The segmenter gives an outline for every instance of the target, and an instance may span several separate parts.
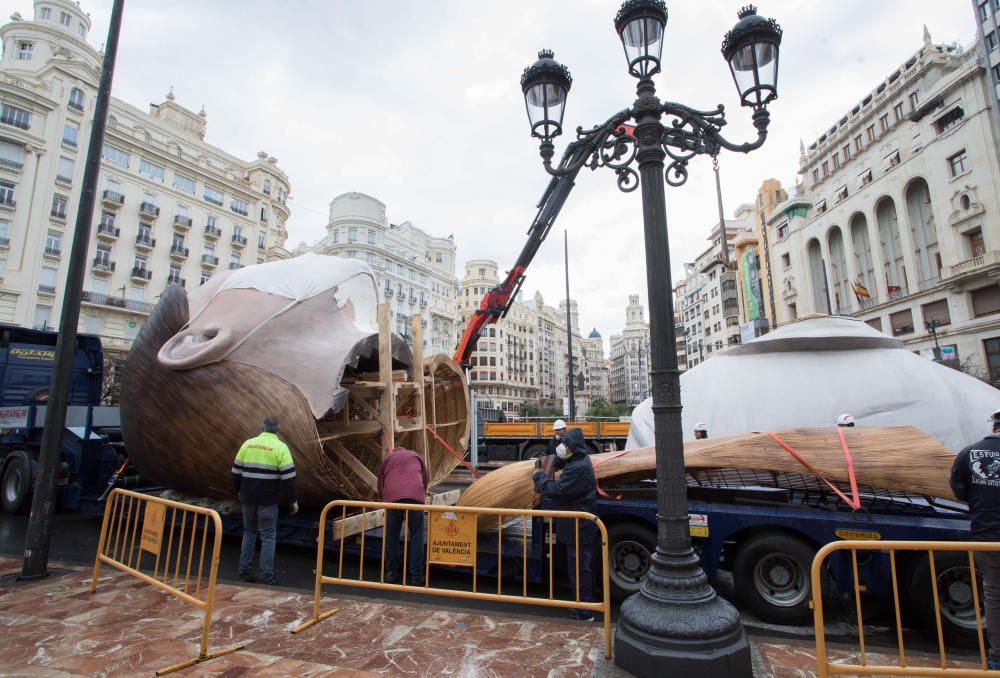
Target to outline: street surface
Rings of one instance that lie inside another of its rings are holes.
[[[91,566],[97,547],[101,517],[87,512],[59,512],[55,516],[50,560]],[[417,603],[445,608],[459,607],[487,612],[503,612],[543,618],[563,618],[567,613],[561,609],[526,605],[522,606],[479,600],[456,600],[443,597],[396,591],[367,591],[329,586],[323,590],[342,595],[363,595],[383,601],[403,603]],[[314,586],[315,550],[302,547],[279,544],[275,564],[276,575],[279,587],[311,592]],[[865,600],[865,645],[890,649],[895,647],[896,637],[892,627],[892,611],[886,601]],[[741,612],[748,633],[756,638],[813,640],[812,625],[798,626],[769,624],[758,619],[748,611]],[[28,519],[26,515],[0,514],[0,555],[21,558]],[[830,610],[838,610],[837,621],[827,626],[827,642],[857,643],[854,608],[843,600],[830,604]],[[219,571],[220,582],[240,584],[237,576],[240,542],[238,537],[224,536]],[[916,637],[908,633],[907,648],[935,653],[937,644],[933,636]],[[721,595],[732,601],[732,578],[723,572],[714,584]],[[471,578],[451,576],[448,581],[434,584],[445,587],[471,588]],[[615,605],[612,619],[617,620],[618,609]]]

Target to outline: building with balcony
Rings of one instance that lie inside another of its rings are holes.
[[[649,326],[644,317],[644,309],[638,294],[631,294],[626,311],[626,324],[621,334],[610,337],[609,388],[612,402],[633,406],[638,404],[650,396],[650,368],[650,335]]]
[[[700,254],[694,262],[685,263],[685,274],[682,285],[674,290],[678,296],[675,310],[684,326],[686,367],[691,368],[741,342],[741,322],[745,322],[756,337],[763,332],[759,318],[750,321],[743,311],[742,286],[752,290],[756,273],[746,275],[745,285],[741,286],[738,253],[744,256],[748,263],[757,265],[757,241],[753,236],[754,205],[742,204],[737,207],[733,219],[725,219],[725,237],[721,224],[714,224],[708,239],[712,244]],[[724,236],[727,244],[725,252],[722,245]],[[751,304],[749,308],[754,311],[759,308]]]
[[[768,219],[775,237],[771,247],[777,288],[779,324],[809,312],[851,315],[888,334],[901,338],[910,349],[932,357],[936,338],[941,348],[940,357],[979,375],[1000,378],[1000,170],[997,151],[998,138],[991,112],[994,84],[980,48],[965,52],[953,45],[934,45],[926,31],[923,45],[802,152],[799,164],[804,183]]]
[[[159,295],[169,283],[195,287],[212,273],[198,253],[229,255],[239,250],[242,262],[254,263],[289,255],[283,248],[287,233],[289,181],[275,159],[262,152],[247,162],[205,142],[208,115],[180,106],[172,93],[145,112],[119,99],[111,99],[90,239],[80,329],[101,336],[110,356],[124,355]],[[89,44],[90,19],[80,6],[68,0],[35,0],[33,19],[15,13],[0,29],[4,55],[0,63],[0,323],[53,328],[57,325],[79,199],[101,65],[101,54]],[[215,248],[210,228],[224,244]]]
[[[363,193],[352,192],[338,196],[331,201],[326,236],[312,246],[300,245],[295,251],[296,255],[309,252],[364,260],[372,268],[384,302],[389,304],[394,332],[410,339],[412,316],[419,314],[422,319],[425,354],[450,353],[454,350],[456,332],[458,283],[455,274],[456,248],[452,237],[442,238],[430,235],[409,222],[394,225],[387,220],[385,203]]]

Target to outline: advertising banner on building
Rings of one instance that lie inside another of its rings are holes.
[[[744,291],[747,308],[747,319],[751,321],[761,318],[762,292],[759,280],[758,271],[755,253],[751,248],[741,253],[744,282]]]

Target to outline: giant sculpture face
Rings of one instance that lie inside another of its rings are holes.
[[[713,437],[797,427],[833,426],[839,414],[850,411],[858,427],[912,425],[921,429],[955,452],[989,434],[988,415],[1000,406],[1000,391],[977,379],[913,354],[900,340],[884,334],[855,319],[816,315],[787,324],[768,334],[711,358],[681,375],[682,412],[684,437],[689,440],[696,422],[705,422]],[[646,400],[634,410],[628,448],[654,445],[651,400]]]
[[[377,291],[371,270],[362,262],[334,257],[308,255],[222,273],[188,294],[178,287],[168,288],[130,351],[122,393],[123,432],[130,457],[144,477],[186,493],[223,497],[232,496],[227,472],[241,441],[258,433],[263,416],[274,415],[282,421],[280,434],[293,449],[302,500],[317,505],[336,495],[370,499],[375,494],[369,476],[358,469],[358,460],[373,473],[380,458],[381,440],[363,439],[348,443],[325,443],[319,431],[329,423],[357,419],[362,408],[350,409],[347,389],[340,384],[346,371],[362,372],[378,370]],[[442,411],[461,423],[444,436],[452,447],[462,448],[469,438],[462,371],[444,357],[436,357],[428,367],[437,379],[434,392],[428,394]],[[428,460],[432,475],[447,475],[458,461],[436,444],[428,446]],[[411,363],[411,353],[400,337],[392,336],[393,368],[405,368]]]

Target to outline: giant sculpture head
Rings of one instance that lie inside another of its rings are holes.
[[[298,472],[300,496],[306,503],[321,504],[333,496],[373,497],[371,478],[360,467],[376,470],[383,441],[372,436],[326,443],[321,434],[323,427],[371,415],[360,404],[349,402],[348,391],[341,383],[347,373],[378,372],[377,293],[370,267],[356,260],[311,255],[259,265],[219,274],[189,294],[177,286],[168,287],[130,351],[122,392],[123,431],[131,459],[145,477],[181,491],[220,497],[231,496],[227,471],[242,441],[258,432],[262,417],[275,414],[282,422],[282,437],[291,445]],[[436,357],[426,367],[436,379],[427,399],[434,399],[441,413],[459,422],[445,438],[452,447],[463,447],[468,437],[467,408],[461,371],[444,357]],[[458,461],[436,443],[428,446],[428,460],[432,475],[446,475]],[[391,337],[393,368],[409,368],[412,353],[398,336]]]
[[[989,432],[988,414],[1000,406],[1000,391],[972,377],[913,354],[902,341],[875,330],[857,319],[813,314],[712,358],[681,375],[683,430],[687,439],[696,422],[706,422],[714,436],[797,427],[833,426],[841,412],[851,412],[858,427],[911,425],[918,427],[955,452],[980,439]],[[653,446],[653,417],[650,399],[640,404],[633,413],[628,448]]]

